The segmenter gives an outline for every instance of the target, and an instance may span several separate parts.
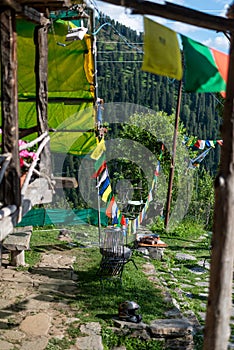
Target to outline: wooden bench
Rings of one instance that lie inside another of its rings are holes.
[[[10,264],[13,266],[25,266],[25,255],[24,251],[30,249],[30,240],[33,229],[33,226],[28,226],[24,227],[20,227],[14,228],[14,232],[10,234],[3,240],[2,244],[4,248],[10,251]]]

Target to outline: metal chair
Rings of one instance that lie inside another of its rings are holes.
[[[101,281],[106,280],[119,280],[122,284],[122,275],[124,268],[127,263],[131,261],[134,265],[136,269],[138,269],[132,257],[132,250],[125,246],[125,237],[123,231],[119,228],[112,227],[104,230],[100,238],[100,252],[102,256],[98,272],[98,275]]]

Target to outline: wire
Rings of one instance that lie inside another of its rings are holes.
[[[126,37],[123,36],[111,23],[107,22],[106,22],[102,24],[96,31],[91,34],[96,35],[97,35],[100,30],[105,26],[107,25],[108,26],[112,27],[112,28],[117,34],[125,43],[128,47],[133,48],[140,52],[141,52],[143,51],[136,46],[131,44],[130,44],[126,38]]]
[[[98,51],[98,55],[99,53],[110,54],[115,53],[128,54],[135,53],[139,54],[143,54],[143,52],[136,51],[138,52],[132,51],[122,51],[115,50],[111,51]]]
[[[217,102],[223,107],[224,107],[224,105],[212,92],[211,94],[212,96],[216,101]]]
[[[98,40],[95,42],[100,43],[111,44],[109,43],[113,44],[111,43],[121,44],[121,42],[117,41],[100,41]],[[138,43],[134,42],[128,42],[131,44],[144,45],[144,43],[142,42],[140,43],[136,42]]]

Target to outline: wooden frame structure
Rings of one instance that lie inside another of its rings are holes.
[[[1,82],[2,152],[0,160],[0,243],[10,233],[12,232],[17,223],[21,221],[23,215],[36,204],[48,203],[52,201],[55,183],[51,177],[51,166],[50,143],[47,116],[48,98],[48,83],[47,79],[48,59],[48,30],[51,20],[47,17],[51,11],[67,10],[75,5],[73,0],[2,0],[0,6],[0,48]],[[35,52],[35,72],[37,125],[33,130],[19,130],[18,115],[17,64],[17,44],[16,21],[17,16],[36,23],[34,34]],[[36,131],[38,136],[34,143],[38,145],[37,155],[41,161],[35,160],[31,165],[22,189],[20,185],[20,178],[21,176],[19,154],[19,138]],[[34,174],[36,178],[33,182],[31,177]]]

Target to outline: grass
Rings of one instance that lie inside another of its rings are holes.
[[[97,228],[87,225],[70,228],[74,239],[75,246],[70,246],[65,242],[58,241],[59,228],[50,227],[50,231],[34,230],[31,240],[31,251],[26,252],[26,261],[32,266],[37,262],[42,252],[47,252],[51,250],[72,250],[72,256],[76,255],[75,271],[78,276],[78,286],[79,292],[69,302],[72,308],[76,311],[80,324],[71,324],[67,329],[67,337],[61,340],[54,339],[50,341],[47,350],[61,350],[69,348],[67,344],[72,344],[77,336],[80,336],[79,325],[85,323],[93,321],[100,322],[102,329],[102,334],[105,350],[109,350],[114,346],[119,346],[124,344],[127,350],[147,349],[162,350],[162,342],[148,342],[126,336],[118,336],[110,329],[113,325],[112,317],[116,316],[119,303],[126,300],[133,300],[139,304],[144,323],[149,323],[153,320],[165,317],[165,312],[174,306],[165,302],[160,288],[164,281],[171,296],[178,301],[182,312],[193,312],[202,325],[201,313],[206,311],[206,294],[209,288],[197,285],[198,275],[191,271],[195,268],[199,268],[199,262],[204,261],[205,257],[209,262],[210,252],[210,236],[198,225],[185,223],[172,232],[166,232],[160,229],[160,238],[168,244],[162,261],[150,260],[156,268],[157,274],[161,282],[159,288],[149,281],[142,268],[146,261],[139,253],[134,252],[134,259],[138,267],[137,271],[131,262],[124,268],[122,289],[118,283],[105,283],[103,288],[97,276],[100,259],[99,249],[97,245],[98,239],[98,233]],[[195,339],[195,350],[202,350],[202,334],[196,334]],[[195,256],[195,260],[177,260],[177,253],[183,253]],[[209,270],[203,270],[202,279],[208,278]]]
[[[98,233],[91,227],[92,232],[82,240],[78,239],[76,234],[72,233],[75,245],[70,246],[67,242],[58,241],[59,230],[52,227],[47,230],[34,229],[31,239],[31,250],[26,252],[26,262],[30,265],[29,270],[39,261],[41,253],[45,253],[51,251],[72,251],[72,255],[77,257],[74,266],[74,270],[78,277],[78,293],[67,301],[73,310],[75,310],[79,323],[71,324],[67,329],[67,337],[61,340],[55,339],[51,339],[46,350],[58,350],[67,349],[73,343],[75,338],[80,335],[79,325],[89,322],[100,322],[102,329],[102,336],[105,350],[110,349],[115,345],[121,345],[125,344],[126,350],[149,349],[153,349],[158,350],[162,349],[162,341],[144,341],[126,336],[117,336],[109,327],[113,326],[113,317],[118,315],[118,305],[125,300],[133,300],[140,305],[140,313],[143,317],[143,323],[149,323],[156,318],[165,318],[165,311],[172,306],[165,302],[161,294],[161,290],[157,288],[149,281],[147,277],[142,271],[142,265],[146,262],[144,258],[136,253],[133,254],[134,260],[138,267],[138,271],[130,261],[124,268],[122,286],[118,281],[114,282],[104,281],[103,286],[100,282],[97,273],[101,257],[98,246],[94,244],[98,237]],[[80,233],[87,232],[88,226],[83,227],[79,226],[75,229]],[[85,245],[88,240],[89,248]]]

